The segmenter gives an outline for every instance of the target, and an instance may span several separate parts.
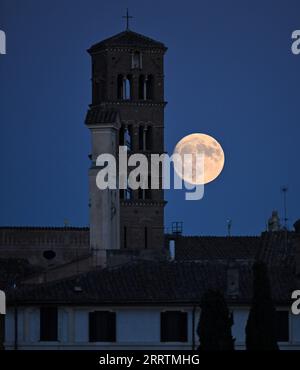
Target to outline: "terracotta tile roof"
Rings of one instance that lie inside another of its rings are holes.
[[[176,251],[175,255],[177,260],[185,261],[198,260],[216,260],[223,259],[227,260],[232,259],[253,261],[260,247],[261,239],[259,236],[251,236],[247,237],[241,236],[226,237],[206,236],[180,236],[175,239]],[[172,236],[168,236],[167,239],[172,238]]]
[[[146,261],[136,261],[118,267],[101,269],[92,271],[59,281],[33,286],[19,287],[16,292],[16,299],[23,304],[41,304],[46,303],[69,304],[124,304],[171,304],[198,303],[205,290],[209,288],[218,289],[226,295],[227,287],[227,274],[228,264],[219,262],[168,262]],[[286,304],[290,302],[291,291],[295,289],[295,281],[294,276],[290,269],[278,268],[270,271],[272,291],[275,302]],[[238,268],[239,272],[239,295],[235,298],[228,297],[228,301],[238,304],[247,304],[251,302],[252,294],[252,267],[247,264],[240,264]],[[12,303],[15,295],[8,292],[8,301]],[[74,287],[81,287],[81,292],[76,291]]]
[[[279,266],[294,267],[294,258],[296,250],[296,244],[299,243],[300,245],[300,235],[292,232],[279,231],[270,233],[268,232],[263,233],[261,237],[261,244],[257,254],[257,259],[262,260],[270,266],[274,267]]]
[[[50,246],[66,246],[75,245],[89,248],[89,228],[85,227],[10,227],[12,226],[4,227],[4,226],[0,228],[0,247],[5,248],[11,246],[15,247],[18,246]]]
[[[85,121],[86,125],[100,124],[109,123],[114,123],[118,122],[119,118],[119,114],[117,110],[111,109],[105,109],[97,107],[92,107],[87,113],[86,119]]]
[[[7,289],[11,287],[16,283],[17,284],[26,277],[27,277],[42,270],[38,267],[31,265],[27,260],[19,258],[0,258],[0,289]]]
[[[19,286],[12,296],[8,291],[10,302],[17,293],[18,302],[35,304],[57,302],[68,304],[122,304],[139,303],[143,304],[164,303],[197,303],[204,291],[208,288],[218,289],[226,293],[227,275],[228,266],[234,260],[239,273],[239,293],[235,300],[229,297],[237,304],[250,303],[252,295],[252,264],[255,259],[263,260],[268,264],[272,286],[274,301],[286,303],[290,301],[291,291],[297,289],[295,273],[295,253],[296,243],[299,243],[299,236],[295,233],[277,232],[279,233],[265,233],[260,237],[177,237],[176,242],[176,260],[172,262],[164,261],[148,261],[136,260],[119,266],[91,271],[74,277],[54,282],[32,286]],[[20,237],[20,241],[33,243],[35,239],[40,243],[41,236],[46,236],[50,233],[54,239],[63,236],[68,240],[78,243],[81,239],[88,243],[88,228],[0,228],[0,237],[2,232],[7,236],[11,234],[14,244]],[[20,280],[29,273],[33,273],[32,267],[26,260],[9,260],[0,260],[0,283],[6,287],[10,287],[15,280]],[[78,285],[83,291],[77,292],[73,289]]]
[[[0,226],[0,231],[3,230],[9,230],[24,231],[22,230],[28,231],[26,230],[35,231],[52,230],[61,231],[67,231],[71,230],[76,231],[87,231],[90,229],[87,227],[79,227],[65,226],[61,227],[57,226]]]

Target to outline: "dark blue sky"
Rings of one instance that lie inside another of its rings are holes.
[[[300,28],[300,0],[279,1],[269,0],[208,0],[179,2],[171,1],[154,1],[46,0],[0,0],[0,28],[7,34],[7,56],[0,55],[0,155],[1,174],[0,189],[0,225],[63,225],[65,217],[74,225],[88,225],[88,154],[90,150],[89,132],[84,125],[85,114],[91,99],[90,76],[90,60],[86,50],[93,43],[124,30],[123,14],[127,5],[134,18],[131,29],[164,42],[169,48],[165,60],[165,97],[168,102],[165,119],[166,148],[170,153],[178,140],[189,133],[200,132],[212,135],[222,144],[226,157],[225,169],[217,180],[205,187],[205,198],[200,201],[185,201],[183,191],[167,191],[166,227],[173,221],[183,221],[186,234],[226,235],[226,218],[233,218],[232,234],[259,234],[265,227],[266,221],[274,208],[282,213],[281,184],[289,184],[288,211],[291,225],[300,215],[298,193],[300,189],[299,150],[300,125],[299,120],[300,58],[290,52],[292,31]]]

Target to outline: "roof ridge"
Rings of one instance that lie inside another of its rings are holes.
[[[87,226],[0,226],[0,230],[7,229],[26,229],[43,230],[47,229],[48,230],[62,230],[60,229],[67,230],[72,230],[76,229],[83,230],[87,230],[90,228]]]
[[[224,235],[181,235],[182,238],[211,238],[218,239],[216,238],[230,239],[247,238],[261,238],[261,235],[234,235],[230,236]],[[171,233],[170,235],[172,235]]]
[[[163,43],[154,39],[137,32],[130,30],[126,30],[125,32],[133,34],[146,40],[160,44],[164,44]]]
[[[150,46],[163,48],[167,49],[165,45],[161,42],[149,37],[131,30],[126,30],[107,38],[99,42],[92,45],[88,50],[88,52],[98,48],[99,47],[107,45],[111,43],[113,45],[114,41],[118,42],[118,39],[120,39],[125,36],[129,36],[127,37],[133,36],[141,39],[149,43],[144,45],[145,46]],[[120,44],[120,46],[123,42],[125,46],[127,43],[123,40]],[[117,42],[115,45],[118,46]]]

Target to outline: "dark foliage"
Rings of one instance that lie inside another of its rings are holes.
[[[223,296],[219,291],[209,290],[203,295],[201,305],[201,314],[197,331],[200,343],[199,350],[234,350],[234,340],[231,333],[231,327],[233,324],[233,318],[229,311],[225,300]]]
[[[278,350],[278,347],[276,337],[276,313],[274,305],[272,301],[270,284],[268,274],[267,266],[262,262],[256,262],[253,267],[254,280],[253,281],[253,300],[246,327],[246,346],[247,350]]]

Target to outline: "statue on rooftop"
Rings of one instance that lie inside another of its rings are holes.
[[[272,212],[272,216],[269,218],[268,223],[268,231],[271,232],[279,231],[281,229],[280,220],[278,213],[279,212],[275,210]]]

